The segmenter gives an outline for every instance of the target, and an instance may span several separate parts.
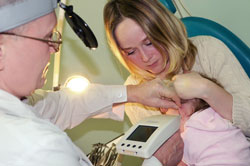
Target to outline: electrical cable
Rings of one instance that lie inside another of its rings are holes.
[[[186,9],[181,0],[177,0],[179,1],[179,5],[180,3],[182,7],[189,16],[191,16],[190,12]]]
[[[176,0],[173,0],[173,3],[177,10],[181,18],[183,18],[183,16],[178,6],[175,1]]]

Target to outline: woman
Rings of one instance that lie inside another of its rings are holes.
[[[170,12],[157,0],[111,0],[106,5],[104,9],[104,20],[107,37],[110,46],[114,54],[124,66],[128,69],[131,74],[127,79],[125,84],[139,84],[145,81],[158,77],[167,80],[173,80],[173,87],[170,86],[170,98],[173,93],[174,88],[181,99],[188,99],[199,98],[205,101],[222,117],[232,122],[233,125],[240,128],[249,140],[250,134],[250,125],[249,121],[250,117],[250,80],[240,64],[232,53],[221,41],[209,36],[203,36],[188,38],[186,30],[182,22]],[[144,117],[159,113],[158,109],[130,103],[125,105],[126,112],[133,124]],[[224,88],[224,89],[211,81],[201,77],[198,72],[211,78],[215,78]]]

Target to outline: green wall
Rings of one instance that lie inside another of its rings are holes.
[[[88,78],[92,83],[113,84],[122,84],[126,78],[128,74],[126,71],[112,55],[107,45],[104,31],[102,11],[106,0],[69,0],[68,3],[74,5],[74,11],[80,15],[89,25],[95,34],[99,43],[98,49],[94,51],[88,50],[84,45],[73,32],[65,22],[63,34],[63,42],[61,59],[60,82],[62,85],[68,77],[75,74],[80,74]],[[223,25],[228,28],[244,41],[250,47],[250,18],[249,20],[250,12],[250,0],[182,0],[183,3],[187,10],[194,16],[198,16],[211,19]],[[127,119],[125,122],[118,122],[111,120],[89,119],[91,120],[87,120],[77,127],[67,132],[72,139],[85,153],[89,153],[93,144],[98,142],[105,143],[107,142],[129,128],[130,124]],[[52,84],[53,66],[53,58],[52,56],[50,71],[48,74],[48,82],[44,89],[51,89]],[[137,164],[130,164],[131,161],[135,162],[135,159],[127,157],[124,165],[134,165],[132,166],[140,165],[141,162],[136,160]],[[177,3],[180,9],[181,7],[178,0]],[[183,14],[186,15],[184,11],[181,8]]]
[[[229,29],[234,33],[241,39],[249,46],[250,46],[250,18],[249,20],[250,12],[250,1],[248,0],[175,0],[181,10],[181,5],[177,2],[181,1],[185,7],[191,14],[192,16],[196,16],[203,17],[213,20],[223,25]]]

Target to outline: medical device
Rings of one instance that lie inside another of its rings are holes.
[[[147,158],[151,157],[158,148],[170,137],[179,129],[180,123],[180,116],[176,115],[156,115],[154,116],[148,117],[142,120],[135,125],[131,127],[119,141],[116,145],[117,151],[118,153],[133,156],[145,158]]]

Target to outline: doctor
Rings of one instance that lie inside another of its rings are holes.
[[[61,35],[57,32],[52,32],[56,24],[56,17],[54,10],[57,6],[57,0],[0,0],[0,133],[0,166],[69,166],[92,165],[88,159],[72,142],[63,130],[67,128],[73,128],[87,118],[100,114],[104,117],[112,118],[118,120],[123,120],[123,110],[112,112],[113,103],[134,102],[139,102],[151,106],[168,108],[169,107],[176,108],[179,103],[179,99],[174,92],[169,91],[163,82],[159,79],[137,86],[127,86],[118,85],[114,86],[96,85],[90,85],[85,94],[73,94],[66,89],[56,92],[43,92],[39,94],[33,93],[36,89],[42,88],[45,81],[50,55],[57,51],[61,42]],[[173,96],[172,98],[175,102],[165,100],[164,96]],[[31,96],[27,99],[23,100],[25,96]],[[179,138],[179,133],[174,136]]]

